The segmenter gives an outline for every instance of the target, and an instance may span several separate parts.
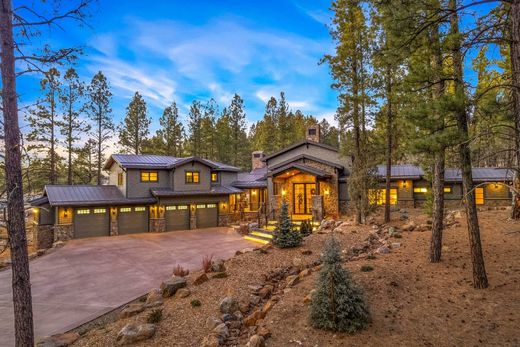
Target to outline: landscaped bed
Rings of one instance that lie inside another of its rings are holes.
[[[507,221],[508,211],[486,211],[480,213],[484,253],[491,286],[485,290],[472,289],[471,266],[464,218],[459,218],[456,223],[445,231],[443,261],[439,264],[430,264],[427,260],[430,232],[400,232],[400,238],[388,238],[388,245],[394,244],[389,254],[380,254],[371,249],[375,256],[366,257],[366,251],[355,257],[350,247],[359,248],[374,229],[372,225],[362,226],[344,225],[335,233],[344,250],[345,258],[358,258],[345,263],[364,292],[374,321],[368,328],[354,335],[316,330],[308,322],[309,305],[306,298],[316,282],[318,267],[312,266],[319,259],[327,233],[310,235],[301,247],[283,250],[271,248],[267,252],[258,250],[238,255],[225,263],[227,278],[211,278],[196,287],[192,282],[200,273],[188,275],[188,288],[192,293],[185,298],[173,297],[164,300],[162,320],[158,323],[155,335],[150,339],[137,343],[136,346],[199,346],[215,327],[212,318],[220,318],[219,304],[224,297],[236,297],[242,305],[250,301],[252,293],[259,291],[255,286],[265,285],[265,275],[284,269],[309,266],[314,272],[284,289],[285,280],[281,280],[274,294],[275,301],[263,320],[256,321],[255,326],[267,327],[270,337],[264,342],[268,346],[285,346],[402,345],[410,346],[431,345],[441,346],[462,345],[519,345],[518,321],[520,317],[520,261],[517,255],[520,248],[520,224]],[[145,323],[152,308],[136,315],[108,324],[102,328],[88,331],[73,346],[101,346],[114,345],[119,331],[129,322]],[[244,346],[257,328],[243,328],[241,337],[226,343]],[[419,225],[424,224],[427,218],[415,209],[409,215]],[[400,213],[393,213],[393,224],[398,227],[409,222],[399,220]],[[256,308],[251,308],[244,313],[245,320]],[[258,306],[262,307],[269,300],[266,296]],[[201,305],[193,307],[191,303],[198,299]],[[158,287],[160,283],[150,283],[150,288]]]

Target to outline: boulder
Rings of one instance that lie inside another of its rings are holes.
[[[271,285],[264,285],[258,292],[258,294],[260,298],[265,298],[269,297],[272,293],[274,289],[275,288]]]
[[[174,277],[162,283],[160,288],[162,292],[162,296],[166,298],[166,297],[170,297],[174,295],[177,291],[178,289],[186,287],[187,283],[186,279],[182,277]]]
[[[120,312],[119,317],[121,319],[127,318],[135,315],[144,311],[145,307],[145,304],[141,303],[132,303],[134,304],[130,304],[127,306]]]
[[[154,307],[159,306],[163,304],[162,291],[157,288],[153,288],[148,294],[146,300],[146,307]]]
[[[383,246],[379,247],[376,251],[376,253],[383,254],[391,253],[390,252],[390,251],[389,247],[385,246]]]
[[[234,312],[239,310],[239,304],[237,299],[233,297],[226,297],[221,301],[220,306],[220,312],[223,313],[233,314]]]
[[[213,333],[214,333],[220,338],[218,339],[225,340],[229,335],[229,330],[226,324],[224,323],[222,323],[218,325],[213,329]]]
[[[262,326],[257,329],[257,334],[265,339],[269,338],[271,335],[271,334],[268,328],[264,326]]]
[[[402,229],[405,231],[413,231],[415,229],[416,225],[414,221],[412,220],[409,221],[409,222],[404,225]]]
[[[397,232],[396,228],[391,226],[391,227],[388,228],[388,234],[390,237],[394,237],[398,232]]]
[[[263,347],[264,345],[264,338],[261,336],[256,334],[252,336],[246,345],[246,347]]]
[[[260,318],[261,320],[264,316],[261,310],[259,309],[257,310],[256,310],[244,319],[244,323],[247,327],[255,325]]]
[[[191,291],[187,288],[182,288],[178,289],[175,295],[175,297],[180,298],[184,298],[188,297],[191,293]]]
[[[206,273],[202,273],[201,275],[197,276],[194,280],[193,284],[195,285],[199,285],[209,280],[208,275],[207,277]]]
[[[75,332],[68,332],[70,333],[58,334],[54,335],[40,339],[36,344],[37,347],[66,347],[71,345],[79,339],[80,335]]]
[[[292,261],[293,266],[300,269],[303,267],[303,261],[302,259],[298,257],[294,257]]]
[[[250,298],[250,304],[254,306],[258,305],[260,303],[261,299],[261,297],[257,295],[251,295]]]
[[[223,323],[220,319],[213,317],[208,317],[206,321],[206,327],[212,330],[217,326]]]
[[[225,261],[222,259],[218,259],[212,263],[211,270],[214,272],[225,272],[226,270],[225,265]]]
[[[409,218],[407,213],[406,212],[402,212],[404,213],[401,213],[399,219],[402,221],[407,220]]]
[[[291,287],[299,283],[299,279],[298,275],[291,275],[286,278],[287,287]]]
[[[141,324],[131,323],[124,326],[118,334],[116,340],[119,345],[131,344],[151,338],[155,334],[156,330],[156,326],[153,324]]]
[[[273,308],[276,303],[276,301],[272,300],[267,301],[262,308],[262,313],[264,317],[272,308]]]

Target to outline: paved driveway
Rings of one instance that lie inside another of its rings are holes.
[[[179,264],[193,270],[201,268],[201,260],[204,255],[213,254],[214,258],[229,258],[238,250],[255,245],[242,239],[239,235],[227,228],[213,228],[197,230],[172,232],[159,234],[142,234],[74,240],[67,243],[64,247],[31,262],[30,267],[35,325],[35,334],[40,337],[66,331],[122,305],[145,293],[170,276],[174,265]],[[2,271],[0,275],[0,346],[14,346],[14,335],[11,284],[11,271]]]

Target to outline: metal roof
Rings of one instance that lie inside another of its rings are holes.
[[[420,167],[412,165],[393,165],[391,168],[391,177],[396,179],[403,178],[411,178],[420,179],[424,174],[423,170]],[[386,176],[386,165],[377,165],[377,176]]]
[[[148,204],[155,203],[157,199],[151,198],[125,198],[121,191],[114,185],[46,185],[44,189],[44,196],[46,196],[51,206],[84,206],[117,205],[140,204]]]
[[[325,144],[308,140],[304,140],[296,143],[280,150],[270,155],[263,158],[262,160],[265,161],[277,156],[281,154],[303,145],[311,145],[316,146],[330,150],[338,153],[338,149]]]
[[[152,195],[159,197],[180,197],[187,196],[210,195],[223,195],[239,193],[244,192],[241,189],[230,186],[215,186],[208,190],[183,191],[174,191],[171,189],[166,188],[164,189],[159,188],[157,189],[151,189]]]
[[[485,168],[481,167],[472,168],[472,173],[473,181],[479,182],[492,181],[508,181],[513,179],[513,171],[509,169],[505,168],[497,168],[489,167]],[[461,170],[457,168],[449,168],[445,170],[445,181],[452,182],[462,182]]]
[[[299,160],[303,158],[303,163],[304,165],[306,159],[314,161],[340,169],[345,169],[345,168],[342,164],[332,162],[319,158],[305,154],[300,154],[290,159],[269,167],[269,169],[273,170],[277,169],[277,168]]]
[[[177,166],[194,161],[200,162],[216,170],[223,171],[239,171],[239,168],[230,165],[206,159],[192,156],[183,158],[168,156],[144,154],[139,155],[133,154],[112,154],[105,164],[103,169],[108,170],[115,161],[124,168],[145,169],[171,169]]]
[[[297,163],[292,163],[285,166],[279,168],[269,173],[270,176],[273,176],[288,170],[290,169],[294,169],[302,171],[323,178],[332,176],[329,173],[319,169],[305,165]]]

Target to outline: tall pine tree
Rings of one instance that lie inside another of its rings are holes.
[[[134,95],[127,108],[126,115],[119,128],[119,135],[120,143],[126,151],[136,154],[140,154],[142,149],[143,142],[147,137],[149,133],[149,128],[151,121],[147,114],[147,108],[146,103],[138,91]]]

